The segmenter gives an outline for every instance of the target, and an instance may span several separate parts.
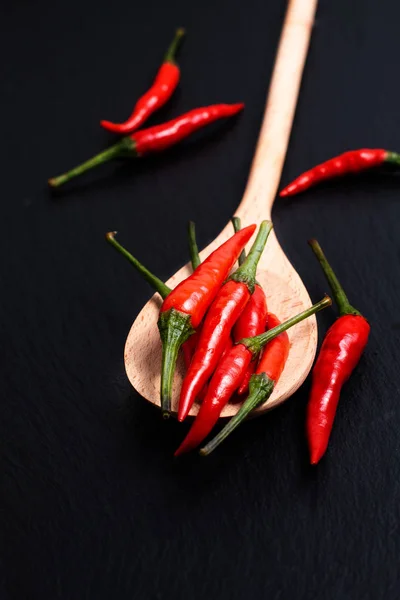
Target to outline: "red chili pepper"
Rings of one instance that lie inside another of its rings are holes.
[[[235,325],[233,331],[233,337],[235,342],[239,342],[243,338],[253,337],[262,333],[265,331],[265,324],[267,313],[267,303],[264,291],[260,285],[256,281],[254,292],[244,310]],[[256,361],[251,361],[248,366],[242,382],[237,391],[238,396],[245,394],[248,390],[248,386],[251,376],[254,372],[256,367]],[[241,222],[239,217],[233,217],[232,221],[235,231],[239,231],[241,227]],[[246,257],[245,251],[242,251],[239,260],[239,265],[243,264]]]
[[[243,248],[249,240],[255,229],[255,225],[251,225],[233,236],[210,255],[188,278],[183,281],[166,297],[160,310],[160,315],[158,323],[163,349],[161,384],[161,402],[163,413],[167,416],[170,411],[172,383],[179,348],[199,326],[206,312],[217,294],[219,289]],[[204,325],[202,331],[201,337],[204,331]],[[200,387],[196,393],[200,393]]]
[[[195,225],[191,220],[188,225],[189,252],[191,257],[191,262],[193,270],[194,270],[200,265],[201,261],[197,246],[195,230]],[[189,368],[193,356],[195,351],[200,334],[201,328],[201,323],[196,331],[182,346],[186,368]],[[229,338],[227,345],[224,351],[224,355],[232,346],[233,342],[231,338]],[[205,396],[204,387],[198,398],[201,398]],[[240,231],[240,228],[236,231],[235,232]]]
[[[199,336],[199,329],[194,334],[190,336],[182,346],[184,361],[186,369],[188,369],[190,365],[193,356],[198,342]]]
[[[196,240],[195,225],[191,220],[188,225],[189,251],[191,258],[193,270],[198,267],[201,262]],[[200,335],[202,325],[200,324],[196,331],[183,345],[184,358],[186,367],[188,369],[195,351]],[[202,401],[206,395],[208,386],[206,383],[197,397],[198,401]],[[233,344],[231,337],[230,337],[222,355],[223,356],[230,350]],[[239,229],[234,232],[239,231]],[[243,250],[241,254],[243,254]]]
[[[292,326],[311,315],[331,304],[330,298],[326,297],[318,303],[298,315],[275,327],[269,331],[258,336],[244,339],[239,343],[233,346],[232,350],[221,360],[210,382],[207,395],[200,407],[199,412],[188,434],[174,455],[177,456],[198,446],[211,431],[219,418],[222,410],[240,384],[246,369],[251,360],[256,358],[263,347]],[[265,395],[273,384],[269,379],[266,385],[267,376],[253,375],[250,386],[251,410],[265,400]],[[269,365],[272,376],[278,377],[282,359],[276,360],[276,348],[271,353]],[[245,404],[247,413],[249,413],[247,400],[234,419],[243,414]],[[264,398],[261,402],[262,394]]]
[[[267,306],[265,293],[260,285],[256,283],[254,293],[237,322],[235,326],[233,335],[236,342],[244,338],[257,336],[265,331],[265,325],[267,313]],[[257,363],[254,359],[249,365],[237,392],[239,396],[243,395],[247,392],[250,379],[256,369]]]
[[[239,317],[254,291],[256,268],[273,223],[267,221],[262,221],[258,235],[245,262],[229,278],[219,291],[217,296],[209,309],[203,325],[199,341],[189,369],[183,382],[179,403],[178,420],[182,421],[186,418],[195,399],[202,388],[212,374],[228,341],[233,326]],[[241,232],[234,234],[239,236]]]
[[[91,169],[116,158],[136,158],[148,154],[164,150],[175,145],[196,131],[221,118],[227,118],[237,114],[243,109],[244,103],[238,104],[220,104],[195,109],[168,122],[135,132],[129,136],[124,137],[115,144],[78,166],[63,174],[48,180],[49,186],[55,188]]]
[[[400,155],[383,149],[359,149],[346,152],[312,168],[302,174],[282,190],[279,195],[282,197],[294,195],[303,191],[322,181],[352,173],[357,173],[385,163],[400,164]]]
[[[310,244],[321,265],[339,309],[339,317],[329,329],[323,343],[312,374],[312,386],[307,411],[307,433],[311,464],[317,464],[326,451],[338,404],[342,387],[347,380],[358,363],[368,341],[370,326],[365,318],[355,308],[351,306],[345,293],[316,240],[311,240]]]
[[[101,126],[112,132],[122,134],[129,134],[140,127],[154,112],[162,107],[170,98],[178,85],[180,78],[180,70],[175,60],[177,50],[185,33],[184,29],[180,28],[176,32],[175,36],[164,58],[164,62],[161,66],[151,87],[137,102],[130,117],[125,122],[118,124],[105,120],[100,121]]]

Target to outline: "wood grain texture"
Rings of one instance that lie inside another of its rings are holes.
[[[279,182],[288,143],[317,4],[317,0],[291,0],[288,5],[266,104],[265,113],[247,186],[242,201],[235,214],[241,217],[243,226],[269,218]],[[132,326],[126,342],[124,355],[126,372],[131,383],[142,396],[153,403],[159,405],[161,346],[157,326],[158,311],[160,304],[158,297],[154,296],[142,310]],[[311,303],[308,293],[303,283],[283,252],[273,231],[259,263],[257,276],[266,291],[269,308],[284,320],[307,308]],[[313,316],[290,330],[291,350],[282,376],[269,401],[258,408],[255,414],[260,414],[280,404],[298,389],[309,373],[315,356],[317,341],[316,317]],[[177,412],[179,393],[184,373],[182,359],[175,373],[173,388],[172,411]],[[201,252],[201,258],[205,258],[232,234],[232,228],[229,223],[218,237]],[[173,288],[191,272],[188,263],[167,281],[167,285]],[[221,417],[230,417],[238,411],[240,404],[227,404],[221,413]],[[189,415],[196,415],[199,407],[195,403]]]

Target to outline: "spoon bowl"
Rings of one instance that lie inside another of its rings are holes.
[[[243,227],[269,218],[279,182],[290,134],[304,64],[307,52],[317,0],[291,0],[288,7],[272,78],[263,122],[247,186],[241,203],[235,214],[241,218]],[[124,358],[127,375],[134,388],[145,398],[156,405],[160,404],[161,344],[157,326],[158,313],[161,305],[161,298],[155,294],[144,307],[133,324],[126,342]],[[312,304],[304,284],[284,253],[273,230],[270,235],[258,267],[257,278],[266,292],[269,310],[277,315],[283,321],[306,309]],[[291,345],[289,357],[281,377],[268,402],[257,409],[254,414],[260,414],[280,404],[298,389],[309,373],[315,356],[317,344],[317,329],[315,315],[288,330]],[[172,413],[177,412],[180,389],[184,374],[183,360],[179,359],[173,384]],[[229,223],[212,243],[199,254],[203,260],[234,233]],[[167,281],[167,285],[172,288],[191,273],[189,262]],[[229,417],[237,413],[240,404],[227,404],[222,413],[222,417]],[[196,415],[199,407],[195,403],[189,415]]]
[[[162,301],[159,297],[153,296],[135,320],[127,339],[124,358],[128,377],[134,388],[144,397],[155,404],[159,405],[161,350],[161,342],[158,334],[157,323],[159,309]],[[269,311],[278,315],[281,320],[286,320],[310,306],[311,302],[307,292],[296,272],[287,260],[272,232],[268,241],[268,251],[266,250],[257,273],[257,279],[266,293]],[[257,409],[255,415],[277,406],[292,395],[304,381],[310,371],[315,355],[317,340],[317,331],[315,315],[288,330],[291,347],[287,363],[281,377],[268,402]],[[174,380],[172,402],[172,413],[177,414],[180,389],[185,372],[182,356],[178,361]],[[166,284],[173,288],[191,272],[189,263],[175,274]],[[222,418],[233,416],[238,411],[238,404],[227,404],[221,414]],[[190,412],[191,417],[197,414],[199,405],[195,403]],[[214,249],[209,247],[201,253],[203,259]],[[213,243],[218,244],[218,238]]]

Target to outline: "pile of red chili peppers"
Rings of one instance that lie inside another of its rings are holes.
[[[57,188],[74,178],[92,169],[113,159],[126,158],[138,158],[153,153],[163,151],[177,144],[198,130],[217,120],[228,118],[237,114],[244,109],[244,103],[226,104],[218,104],[194,109],[167,122],[144,129],[139,129],[149,118],[152,114],[164,106],[174,93],[180,81],[180,69],[176,62],[176,54],[181,41],[185,34],[184,30],[180,28],[176,32],[175,36],[165,56],[162,64],[150,89],[136,102],[131,115],[125,122],[118,124],[103,120],[100,125],[109,131],[123,136],[119,141],[83,163],[56,177],[51,178],[47,181],[51,188]]]
[[[262,221],[248,256],[243,249],[257,228],[254,224],[241,229],[240,220],[236,217],[232,220],[236,233],[201,263],[197,247],[194,224],[190,222],[188,231],[189,245],[193,273],[171,290],[116,241],[114,232],[107,234],[108,241],[121,252],[163,298],[158,324],[163,351],[162,355],[160,396],[163,416],[170,416],[172,382],[178,354],[181,346],[187,371],[181,389],[177,420],[182,421],[187,417],[194,402],[200,402],[200,409],[187,435],[175,453],[176,457],[200,446],[213,429],[227,403],[238,399],[243,401],[234,417],[199,451],[202,456],[208,455],[240,425],[250,413],[269,399],[283,371],[290,352],[290,346],[287,329],[330,305],[332,300],[326,296],[319,302],[283,323],[273,314],[268,311],[265,291],[256,280],[257,265],[266,244],[272,225],[270,221]],[[324,272],[341,315],[328,331],[313,371],[311,391],[306,420],[311,463],[316,465],[326,451],[342,387],[356,366],[367,343],[370,328],[367,321],[349,302],[340,284],[317,242],[313,240],[310,244]],[[237,259],[240,265],[231,272]]]

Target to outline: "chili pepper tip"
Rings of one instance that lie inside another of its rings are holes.
[[[314,451],[310,458],[310,464],[313,465],[317,465],[320,460],[322,456],[322,454],[320,457],[319,453],[315,452]]]
[[[232,107],[232,114],[235,114],[243,110],[245,106],[245,103],[241,102],[243,103],[236,103],[231,105]]]

